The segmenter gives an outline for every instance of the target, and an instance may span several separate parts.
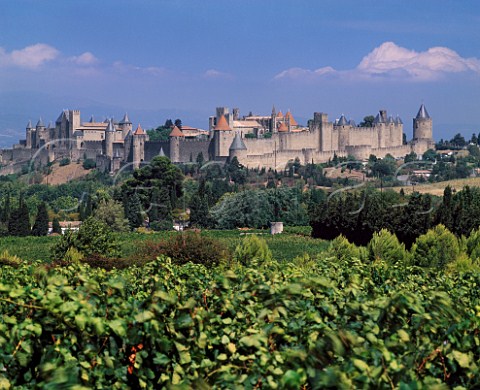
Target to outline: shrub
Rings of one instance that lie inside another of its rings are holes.
[[[69,165],[71,161],[70,158],[66,157],[64,158],[62,158],[59,163],[59,166],[64,166]]]
[[[262,262],[272,261],[272,254],[265,240],[255,235],[249,235],[240,242],[237,246],[234,252],[233,259],[238,262],[244,265],[248,265],[254,260],[258,260]]]
[[[427,267],[435,267],[443,269],[450,263],[456,260],[460,253],[460,249],[458,241],[454,234],[449,231],[444,225],[438,225],[432,229],[428,230],[426,234],[419,236],[412,247],[411,251],[413,264],[418,266]]]
[[[202,236],[198,233],[189,232],[185,232],[177,235],[173,238],[162,240],[157,242],[153,241],[146,241],[135,258],[141,261],[150,261],[161,255],[167,256],[171,258],[173,263],[180,264],[184,264],[190,262],[207,266],[217,265],[228,257],[228,249],[219,241],[211,238]]]
[[[447,265],[448,270],[455,273],[476,272],[480,272],[480,265],[474,261],[465,253],[461,253],[455,260]]]
[[[387,229],[383,229],[379,232],[374,234],[368,245],[368,256],[371,261],[380,260],[385,261],[390,264],[393,264],[403,262],[407,259],[407,253],[405,249],[405,245],[400,243],[396,235],[391,233]]]
[[[362,258],[360,249],[354,244],[349,242],[345,236],[341,235],[333,239],[327,251],[327,256],[334,257],[340,261],[345,261],[349,262],[353,257],[358,259]]]
[[[131,259],[115,258],[111,258],[100,255],[95,253],[88,256],[80,260],[81,262],[88,265],[93,268],[99,268],[107,270],[105,271],[110,271],[114,269],[124,269],[129,267],[135,264],[140,265],[144,262],[139,262]]]
[[[92,217],[88,217],[83,223],[77,233],[67,231],[53,248],[54,260],[60,260],[64,258],[70,248],[74,248],[84,256],[89,256],[93,254],[98,254],[109,257],[115,256],[117,252],[117,247],[111,230],[106,224]]]
[[[0,255],[0,266],[10,266],[16,268],[20,266],[22,262],[22,261],[18,256],[9,254],[8,250],[4,250]]]
[[[466,240],[466,250],[467,254],[473,261],[477,261],[480,257],[480,228],[476,230],[472,230],[472,231],[469,236]]]
[[[92,169],[96,167],[96,164],[95,160],[91,159],[85,159],[83,163],[83,168],[86,169]]]

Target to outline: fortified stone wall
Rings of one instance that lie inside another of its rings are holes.
[[[185,139],[181,139],[180,142],[180,154],[179,154],[181,162],[190,162],[190,158],[192,157],[192,161],[195,162],[198,155],[201,153],[203,154],[204,160],[208,160],[209,156],[209,150],[210,140],[206,139],[207,140]]]

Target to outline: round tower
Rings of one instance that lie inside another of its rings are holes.
[[[337,124],[338,129],[339,133],[338,144],[338,149],[341,150],[345,150],[349,143],[350,130],[350,126],[343,113]]]
[[[170,157],[171,162],[175,163],[180,162],[181,162],[180,157],[180,140],[185,138],[185,136],[183,132],[176,126],[174,126],[174,127],[169,135],[169,139],[170,143],[169,145]]]
[[[112,120],[109,120],[107,127],[105,131],[105,155],[109,158],[113,158],[113,144],[115,135],[115,131],[114,126]]]
[[[144,150],[146,138],[146,134],[139,124],[132,137],[133,141],[132,142],[133,164],[133,168],[135,169],[140,167],[141,162],[143,162],[145,154]]]
[[[123,118],[119,123],[120,127],[122,130],[122,138],[125,138],[130,130],[131,132],[132,130],[132,122],[130,121],[128,116],[126,112]]]
[[[32,143],[34,146],[34,141],[32,140],[34,131],[35,131],[32,126],[31,120],[30,119],[26,127],[26,147],[27,149],[31,149],[32,147]]]
[[[241,134],[237,132],[229,148],[229,160],[232,160],[235,156],[238,160],[241,164],[242,162],[246,165],[247,153],[247,148],[245,144],[242,139]]]
[[[220,157],[229,157],[229,151],[228,149],[232,142],[235,135],[228,123],[226,117],[222,114],[217,121],[217,123],[214,129],[214,148],[215,158]]]
[[[413,140],[432,140],[433,136],[433,125],[432,120],[429,115],[424,105],[422,103],[416,117],[413,120]]]

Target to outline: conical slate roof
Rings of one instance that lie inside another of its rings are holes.
[[[395,118],[395,123],[398,125],[403,124],[403,122],[399,116],[397,114],[396,120]]]
[[[339,120],[337,124],[337,125],[342,126],[347,126],[348,124],[348,122],[343,114],[342,115]]]
[[[221,131],[230,131],[232,130],[228,124],[228,123],[224,115],[221,115],[221,116],[218,121],[216,126],[215,126],[214,130]]]
[[[390,116],[388,119],[388,123],[390,124],[395,123],[393,116]]]
[[[94,117],[92,114],[91,117],[89,121],[89,123],[94,123],[95,122]]]
[[[106,129],[106,132],[115,132],[115,131],[112,120],[109,120],[108,123],[108,125]]]
[[[169,135],[171,137],[185,137],[184,133],[176,126],[174,126],[174,127]]]
[[[349,124],[350,126],[355,127],[356,127],[356,124],[354,120],[352,119],[350,119]]]
[[[65,109],[64,111],[62,111],[56,121],[56,123],[58,123],[62,122],[63,119],[66,115]]]
[[[126,112],[123,118],[119,123],[120,124],[131,124],[132,122],[130,121],[128,116]]]
[[[231,145],[229,149],[230,151],[239,150],[247,150],[247,148],[244,143],[239,133],[236,133]]]
[[[32,124],[30,119],[27,124],[26,129],[31,129],[32,128]]]
[[[430,119],[430,117],[423,103],[422,103],[416,117],[416,119]]]
[[[380,115],[380,113],[378,113],[375,118],[374,121],[374,123],[382,123],[382,119]]]
[[[145,135],[145,133],[143,129],[142,129],[140,124],[139,124],[133,135],[137,135],[135,136],[141,135]]]
[[[162,146],[160,149],[159,155],[158,153],[158,156],[163,157],[165,157],[165,154]]]
[[[36,127],[45,127],[43,121],[41,117],[40,117],[36,125]]]

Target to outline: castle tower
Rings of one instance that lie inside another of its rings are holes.
[[[35,145],[35,141],[33,139],[35,133],[35,129],[33,129],[32,124],[30,119],[26,127],[26,147],[27,149],[31,149],[33,144],[34,145]]]
[[[277,131],[277,123],[276,119],[277,119],[275,106],[273,104],[271,116],[270,131],[272,133],[276,133]]]
[[[413,120],[413,141],[420,140],[427,140],[431,141],[433,137],[433,125],[432,120],[429,115],[423,103],[421,105],[416,117]]]
[[[112,159],[113,157],[113,144],[115,136],[115,129],[112,120],[110,119],[108,123],[108,125],[105,131],[105,154],[108,158]]]
[[[74,134],[75,130],[81,126],[80,114],[80,110],[69,110],[69,124],[66,136],[66,138],[72,139]],[[68,141],[68,144],[70,148],[73,144],[73,142]]]
[[[147,135],[144,131],[139,124],[132,137],[133,165],[133,169],[139,168],[142,161],[144,161],[145,155],[144,151],[145,143],[147,140]]]
[[[346,149],[347,145],[348,147],[350,143],[349,136],[350,138],[350,126],[344,115],[342,114],[337,124],[338,129],[339,133],[338,145],[338,149],[342,151]]]
[[[228,123],[223,113],[219,118],[216,125],[214,129],[214,150],[215,158],[221,157],[225,158],[229,156],[229,148],[232,142],[235,135]]]
[[[40,117],[36,125],[35,132],[35,140],[34,147],[39,149],[42,139],[44,143],[49,141],[44,139],[45,134],[45,130],[46,128],[41,117]]]
[[[170,158],[171,162],[176,163],[181,162],[180,159],[180,140],[185,138],[185,136],[183,132],[176,126],[174,126],[174,127],[169,135],[170,141]]]
[[[237,132],[229,148],[229,160],[232,160],[236,156],[240,164],[243,160],[245,162],[247,158],[247,148],[242,139],[241,134]]]
[[[132,126],[132,122],[130,121],[128,116],[126,112],[123,117],[119,124],[122,130],[122,138],[125,138],[128,133],[128,132],[133,130]]]

